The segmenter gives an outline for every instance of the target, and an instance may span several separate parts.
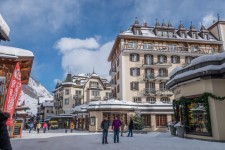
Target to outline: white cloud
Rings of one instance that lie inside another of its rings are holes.
[[[218,19],[216,17],[216,15],[215,17],[213,13],[210,13],[208,14],[202,18],[202,22],[200,24],[202,23],[207,29],[211,24],[212,26],[213,21]]]
[[[62,67],[65,73],[69,72],[68,71],[68,70],[75,74],[82,73],[91,73],[94,67],[96,73],[106,78],[110,78],[108,73],[110,68],[110,63],[106,61],[113,45],[114,41],[111,41],[100,46],[99,45],[99,44],[95,38],[89,38],[82,40],[83,39],[62,38],[56,43],[56,47],[58,51],[62,54]]]
[[[13,25],[18,26],[18,23],[20,23],[27,27],[32,27],[32,30],[36,30],[40,32],[43,32],[43,30],[50,30],[54,31],[59,29],[65,25],[72,25],[76,23],[79,19],[78,19],[80,15],[80,5],[78,1],[76,0],[62,0],[64,1],[58,0],[51,1],[31,0],[33,1],[27,0],[19,0],[21,1],[13,0],[8,0],[4,1],[0,1],[0,8],[1,12],[3,15],[11,25],[10,24],[11,28]],[[25,20],[26,24],[23,24]]]

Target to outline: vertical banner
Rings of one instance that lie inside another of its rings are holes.
[[[13,126],[12,116],[13,116],[15,108],[17,105],[19,99],[21,95],[22,90],[21,79],[21,75],[19,63],[17,61],[17,63],[12,76],[11,79],[10,84],[8,88],[7,94],[5,100],[4,106],[4,110],[2,111],[10,113],[10,117],[7,121],[7,123],[6,121],[7,126]]]

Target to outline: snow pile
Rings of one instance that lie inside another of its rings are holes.
[[[1,15],[0,13],[0,33],[1,31],[8,37],[9,37],[10,29],[9,27]]]

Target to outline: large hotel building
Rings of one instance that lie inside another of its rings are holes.
[[[169,20],[167,25],[164,21],[160,24],[157,20],[154,26],[150,26],[146,22],[142,25],[136,19],[132,25],[125,31],[121,31],[117,37],[107,60],[111,63],[110,73],[111,77],[111,100],[103,99],[103,95],[107,96],[107,94],[100,94],[102,98],[100,99],[94,99],[91,97],[81,97],[86,99],[86,103],[78,103],[82,105],[73,107],[72,105],[68,105],[74,112],[76,117],[79,118],[79,113],[85,114],[87,119],[85,123],[78,123],[81,128],[91,131],[101,131],[100,124],[104,116],[108,116],[109,120],[112,121],[116,114],[125,120],[125,124],[129,122],[130,117],[134,116],[137,110],[140,112],[145,124],[145,129],[150,131],[165,130],[168,122],[173,120],[173,109],[172,107],[173,93],[167,89],[166,90],[165,84],[169,79],[169,75],[172,70],[178,66],[185,67],[194,59],[199,56],[215,53],[219,53],[223,51],[223,46],[225,26],[225,22],[221,21],[214,22],[207,30],[202,24],[198,31],[191,22],[190,28],[185,28],[181,21],[177,29],[175,28]],[[101,92],[110,92],[105,86],[104,82],[92,75],[85,80],[88,84],[90,80],[90,84],[79,85],[72,79],[70,83],[64,82],[54,90],[55,98],[61,97],[62,102],[55,101],[55,108],[61,108],[55,111],[59,114],[66,110],[59,110],[65,106],[67,112],[70,110],[65,105],[67,100],[66,94],[71,92],[66,90],[70,87],[77,87],[82,86],[81,94],[84,95],[94,95],[94,92],[84,94],[82,92],[88,91],[91,92],[92,89],[84,86],[88,85],[93,86],[98,79],[98,83],[102,87]],[[61,96],[57,91],[61,91],[65,96]],[[57,104],[63,104],[64,106],[60,105]]]

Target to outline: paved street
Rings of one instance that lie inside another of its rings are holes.
[[[74,133],[64,133],[63,134],[64,130],[59,130],[57,131],[50,131],[53,133],[43,133],[37,134],[33,132],[30,134],[25,131],[22,139],[11,139],[12,145],[14,150],[45,150],[49,149],[54,150],[64,150],[68,149],[83,150],[127,150],[125,149],[134,150],[148,150],[152,149],[157,150],[212,150],[225,150],[225,143],[212,142],[196,140],[188,139],[184,139],[172,136],[168,133],[162,133],[154,132],[146,134],[137,134],[132,137],[120,137],[120,143],[113,144],[113,136],[111,132],[108,138],[110,143],[106,145],[101,145],[101,134],[99,133],[78,132]]]

